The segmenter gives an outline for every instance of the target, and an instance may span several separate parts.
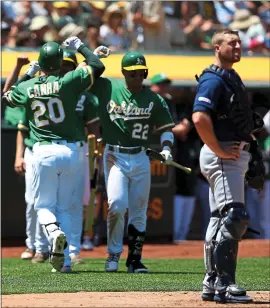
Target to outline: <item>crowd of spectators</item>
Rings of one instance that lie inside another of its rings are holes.
[[[250,54],[256,53],[269,54],[270,50],[270,1],[222,1],[216,0],[214,1],[85,1],[1,1],[1,45],[6,48],[27,47],[37,48],[47,41],[62,41],[71,36],[78,36],[93,49],[102,43],[117,52],[124,52],[135,49],[149,52],[193,50],[211,50],[211,36],[215,30],[226,27],[239,31],[244,51]]]

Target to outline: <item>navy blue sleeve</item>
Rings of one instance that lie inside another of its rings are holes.
[[[204,112],[211,113],[211,111],[215,111],[222,92],[223,92],[224,86],[222,79],[215,75],[211,73],[207,73],[202,76],[202,77],[199,83],[193,107],[193,112],[201,111]]]

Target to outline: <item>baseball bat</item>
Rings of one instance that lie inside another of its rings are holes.
[[[100,161],[101,151],[101,139],[96,140],[95,135],[91,134],[89,134],[87,140],[88,138],[88,154],[89,164],[90,186],[90,193],[89,204],[86,210],[85,222],[84,229],[84,234],[87,235],[92,236],[93,232],[94,215],[94,211],[96,192],[98,173]]]
[[[147,155],[153,159],[158,160],[164,163],[166,160],[160,153],[152,149],[148,148],[147,150],[146,148],[146,155]],[[188,174],[192,173],[191,172],[191,169],[187,167],[181,165],[173,161],[168,161],[166,164],[177,168],[182,170]]]

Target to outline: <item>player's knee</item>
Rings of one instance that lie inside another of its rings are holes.
[[[123,200],[115,200],[110,202],[109,203],[108,214],[112,215],[123,216],[125,215],[126,210],[127,206]]]
[[[242,236],[243,236],[247,229],[250,217],[245,208],[244,204],[240,203],[231,203],[230,205],[230,209],[226,212],[225,216],[223,218],[222,217],[220,230],[224,237],[227,238],[235,240],[241,240]]]

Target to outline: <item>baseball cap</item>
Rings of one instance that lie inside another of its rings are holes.
[[[90,4],[95,8],[101,10],[105,10],[106,8],[106,2],[104,1],[89,1]]]
[[[56,1],[53,3],[53,7],[56,8],[70,8],[70,4],[67,2]]]
[[[59,35],[62,40],[64,40],[68,38],[69,37],[73,36],[77,36],[84,32],[84,28],[75,24],[76,23],[70,23],[66,25],[59,31]]]
[[[39,30],[46,26],[49,26],[50,22],[49,24],[49,19],[47,17],[43,16],[37,16],[33,18],[31,23],[29,27],[29,30],[32,31]]]
[[[146,61],[144,55],[139,52],[129,52],[122,58],[122,62],[121,64],[122,68],[128,71],[135,70],[144,69],[148,69],[148,67],[146,65]]]
[[[77,60],[75,52],[71,50],[64,50],[63,55],[63,61],[65,61],[72,62],[75,66],[76,67],[78,63],[77,64]]]
[[[160,73],[155,75],[150,79],[150,81],[151,85],[163,83],[171,83],[171,79],[169,79],[164,73]]]

